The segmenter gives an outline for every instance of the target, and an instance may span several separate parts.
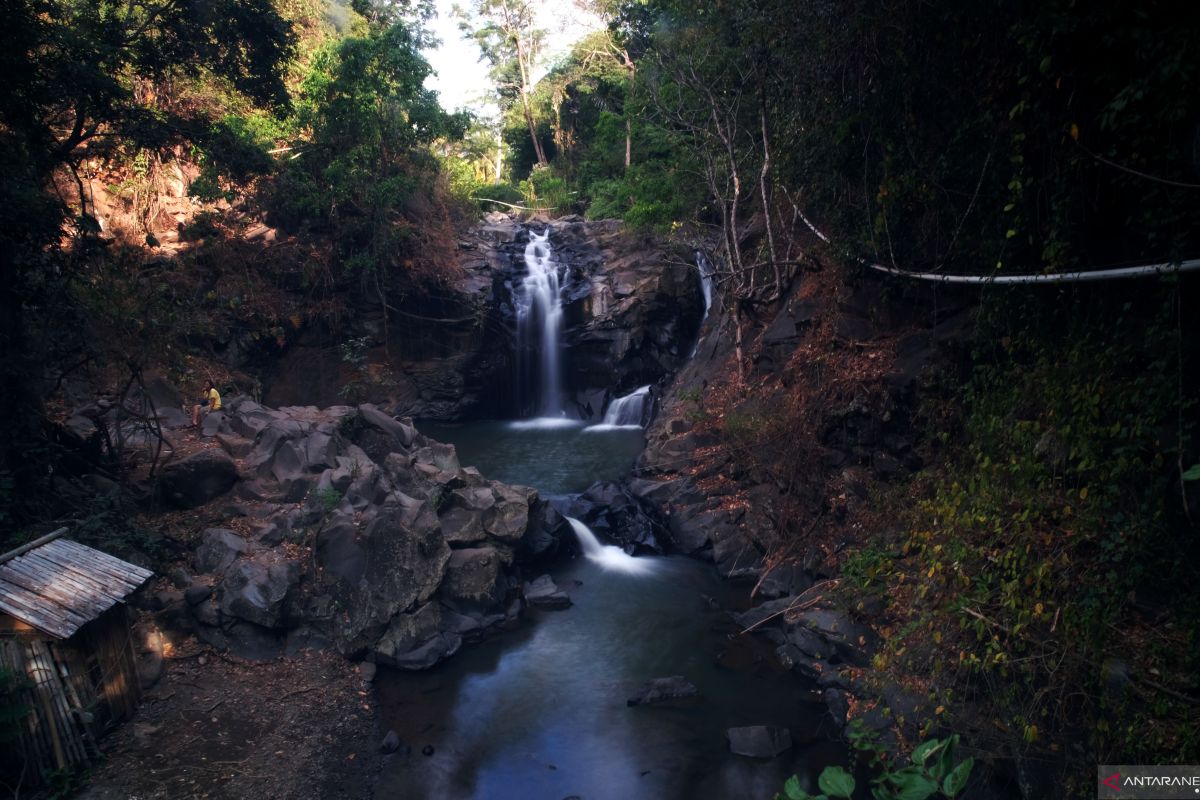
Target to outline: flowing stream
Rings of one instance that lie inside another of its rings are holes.
[[[551,569],[553,580],[573,598],[566,610],[529,609],[518,627],[466,648],[425,673],[381,671],[377,680],[385,730],[394,729],[408,749],[385,761],[375,796],[400,800],[675,800],[768,800],[793,773],[815,793],[817,773],[829,763],[845,763],[845,746],[830,739],[830,725],[818,691],[779,668],[769,643],[738,630],[727,610],[749,608],[748,588],[721,580],[711,565],[684,557],[635,557],[602,542],[581,521],[570,519],[583,556]],[[562,414],[561,323],[557,273],[547,235],[530,237],[521,314],[523,353],[536,356],[537,369],[524,372],[534,417],[527,420],[419,425],[423,433],[456,445],[462,464],[476,466],[490,478],[537,488],[545,497],[580,493],[596,480],[615,480],[627,475],[644,444],[642,428],[649,386],[610,402],[602,424],[589,427]],[[789,727],[794,746],[773,759],[754,759],[730,753],[726,729],[751,724]],[[650,679],[680,675],[699,688],[699,697],[671,704],[629,707],[626,702]]]

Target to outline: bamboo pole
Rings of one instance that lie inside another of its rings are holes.
[[[23,545],[0,556],[0,563],[4,563],[25,553],[56,539],[68,531],[67,527],[63,527],[45,535]]]

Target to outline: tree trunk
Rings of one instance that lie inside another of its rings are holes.
[[[495,173],[493,183],[497,184],[501,183],[503,163],[503,144],[502,131],[498,128],[496,132],[496,144],[495,167]]]
[[[771,212],[771,193],[769,187],[769,179],[771,164],[767,126],[765,100],[760,109],[760,119],[764,158],[760,175],[760,187],[770,260],[774,275],[774,288],[771,299],[777,298],[782,293],[782,283],[773,231],[773,222]]]
[[[525,89],[522,88],[521,96],[523,107],[525,117],[539,166],[548,166],[548,161],[541,144],[537,136],[536,127],[527,97]]]
[[[530,106],[528,96],[530,87],[529,82],[529,71],[527,63],[527,55],[518,32],[516,39],[517,58],[521,79],[520,95],[524,113],[539,166],[548,166],[548,161],[537,135],[536,127]]]
[[[625,141],[625,153],[624,166],[626,170],[631,166],[631,143],[632,139],[631,126],[631,120],[627,117],[625,121],[626,136]]]

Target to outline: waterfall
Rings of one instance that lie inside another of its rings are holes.
[[[712,267],[703,251],[695,251],[696,264],[698,269],[704,301],[704,315],[701,326],[706,319],[712,304],[713,280]]]
[[[533,416],[543,418],[563,418],[561,359],[562,310],[558,264],[553,258],[548,229],[540,236],[532,231],[523,255],[527,272],[517,297],[518,335],[520,345],[521,373],[527,386],[518,388],[531,391]]]
[[[645,401],[649,395],[650,386],[646,385],[625,396],[619,397],[611,401],[603,419],[603,424],[640,427],[644,414]]]
[[[649,396],[650,386],[646,385],[625,396],[614,398],[609,404],[601,423],[589,426],[586,431],[603,431],[619,429],[633,429],[641,427],[645,416],[646,402]]]
[[[704,313],[697,331],[697,338],[688,357],[689,361],[694,358],[699,347],[702,332],[711,308],[714,282],[713,277],[713,269],[704,252],[700,250],[695,250],[695,260],[704,301]]]
[[[590,528],[579,520],[571,517],[566,517],[577,537],[583,550],[584,556],[605,569],[633,574],[642,574],[650,572],[654,563],[651,559],[636,558],[626,553],[619,547],[601,544]]]

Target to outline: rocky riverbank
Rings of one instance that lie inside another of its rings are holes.
[[[168,464],[159,478],[164,499],[179,507],[215,506],[227,523],[202,529],[193,541],[194,553],[170,573],[173,586],[154,595],[158,616],[169,629],[194,632],[201,640],[248,657],[271,658],[313,643],[333,647],[344,655],[405,668],[421,669],[453,654],[464,643],[515,620],[521,611],[523,582],[536,577],[534,566],[575,547],[568,523],[535,490],[490,481],[473,468],[460,465],[454,448],[420,435],[408,420],[392,418],[372,405],[271,409],[244,397],[234,397],[206,419],[203,431],[214,444]]]

